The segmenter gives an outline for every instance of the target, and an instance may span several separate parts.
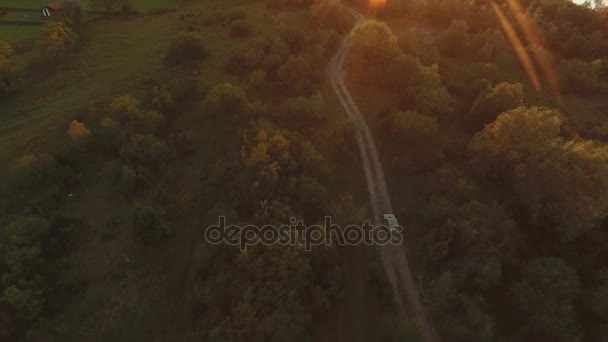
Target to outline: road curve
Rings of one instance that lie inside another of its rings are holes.
[[[350,48],[350,34],[342,40],[338,51],[329,64],[327,73],[333,89],[342,106],[355,126],[355,136],[360,154],[375,224],[383,224],[383,214],[393,212],[382,165],[371,133],[360,111],[347,88],[345,83],[344,64],[346,56]],[[379,248],[379,252],[390,284],[393,291],[393,298],[399,314],[403,317],[413,316],[416,320],[425,340],[429,342],[438,342],[439,338],[435,332],[425,309],[422,303],[418,289],[412,276],[404,246],[387,245]],[[365,21],[365,17],[353,9],[342,5],[343,8],[355,18],[356,22],[355,28]],[[406,305],[404,298],[408,300]],[[412,311],[408,313],[408,307]]]

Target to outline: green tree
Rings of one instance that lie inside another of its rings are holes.
[[[450,96],[446,88],[442,83],[438,65],[434,65],[422,67],[419,71],[413,86],[406,88],[402,94],[402,106],[406,108],[411,108],[420,112],[439,116],[448,114],[452,112]]]
[[[86,19],[86,11],[78,0],[62,0],[61,3],[61,8],[53,14],[53,19],[65,23],[69,27],[76,32],[80,33],[84,28],[85,23]]]
[[[225,83],[214,86],[204,99],[203,107],[208,111],[215,114],[236,115],[241,115],[245,114],[248,100],[245,91],[238,86],[228,83]]]
[[[470,111],[468,120],[473,128],[478,129],[484,125],[493,121],[502,112],[522,106],[524,103],[524,98],[523,85],[520,83],[503,82],[486,91],[482,91],[474,102]]]
[[[528,209],[533,221],[541,227],[550,227],[562,240],[573,240],[594,227],[608,215],[608,145],[593,141],[577,140],[566,141],[559,135],[562,124],[561,115],[556,111],[538,107],[530,108],[521,107],[499,115],[495,122],[488,125],[476,135],[469,147],[474,156],[473,163],[481,173],[494,174],[494,180],[501,179],[509,181],[520,202]]]
[[[71,48],[75,46],[78,40],[78,35],[69,27],[65,23],[58,21],[51,21],[46,23],[44,29],[46,49],[47,54],[54,57],[63,57]]]
[[[574,301],[580,290],[580,282],[576,270],[565,263],[562,259],[554,257],[548,257],[533,260],[524,266],[521,280],[513,285],[511,289],[511,296],[514,313],[512,317],[517,318],[519,328],[516,339],[542,341],[582,341],[579,328],[575,320]]]
[[[418,148],[424,145],[434,145],[439,130],[439,126],[436,118],[414,111],[395,111],[387,117],[386,128],[385,132],[388,132],[390,137],[394,139],[395,143],[401,146],[410,146]]]
[[[470,38],[468,32],[468,26],[465,20],[454,20],[448,28],[437,36],[436,43],[438,49],[443,55],[450,56],[459,56],[466,52],[470,43]]]
[[[357,27],[351,34],[351,43],[352,45],[347,62],[348,69],[357,82],[373,81],[375,84],[383,79],[385,66],[390,64],[400,53],[396,37],[387,25],[379,21],[369,20]]]
[[[146,166],[153,167],[160,167],[167,161],[170,156],[170,151],[165,142],[152,135],[138,134],[134,134],[130,139],[129,143],[125,144],[121,149],[121,154],[126,160],[139,162]]]
[[[2,72],[8,69],[9,63],[9,57],[12,55],[13,51],[12,45],[9,43],[4,41],[0,41],[0,72]]]
[[[120,123],[111,118],[107,117],[100,121],[96,131],[94,131],[95,137],[98,144],[104,148],[109,149],[113,149],[117,147],[121,144],[121,137],[122,131]]]
[[[141,239],[148,242],[155,242],[167,237],[170,232],[169,228],[164,219],[164,211],[161,209],[155,208],[148,206],[140,206],[136,208],[133,219],[133,229],[136,236]]]

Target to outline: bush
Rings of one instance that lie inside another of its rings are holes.
[[[192,32],[187,32],[179,35],[171,44],[168,50],[165,58],[165,62],[171,64],[182,64],[199,60],[207,56],[208,54],[208,50],[205,43],[199,34]]]

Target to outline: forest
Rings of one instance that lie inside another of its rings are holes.
[[[62,0],[60,8],[38,25],[6,23],[0,15],[0,162],[0,305],[0,341],[429,341],[412,302],[413,293],[404,293],[408,315],[400,311],[381,251],[371,246],[318,246],[307,252],[302,246],[256,245],[245,250],[205,241],[204,230],[221,216],[236,224],[283,225],[293,218],[320,225],[328,215],[339,225],[361,224],[374,215],[358,140],[359,128],[332,88],[328,70],[348,41],[343,76],[377,147],[393,209],[406,234],[402,247],[435,335],[443,341],[605,341],[608,334],[608,113],[608,10],[601,1],[578,4],[565,0],[167,0],[146,2],[130,0]],[[28,4],[1,4],[0,13],[39,7],[35,0]],[[366,17],[360,24],[352,11]]]

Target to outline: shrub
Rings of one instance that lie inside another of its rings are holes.
[[[171,44],[168,50],[165,58],[165,62],[171,64],[182,64],[199,60],[207,56],[208,54],[208,50],[205,43],[199,34],[192,32],[187,32],[179,35]]]

